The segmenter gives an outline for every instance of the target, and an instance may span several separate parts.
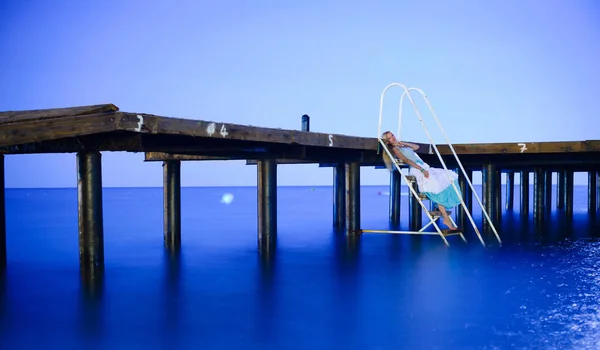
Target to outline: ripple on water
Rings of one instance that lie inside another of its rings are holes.
[[[556,248],[561,252],[550,257],[560,257],[556,264],[551,270],[554,275],[554,279],[557,292],[546,295],[554,298],[551,308],[544,308],[536,310],[528,309],[525,305],[521,308],[523,312],[520,316],[526,318],[531,327],[532,338],[541,344],[530,344],[534,347],[542,346],[546,349],[600,349],[600,259],[600,242],[592,241],[577,241],[564,244]]]

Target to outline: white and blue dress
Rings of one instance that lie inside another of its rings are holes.
[[[458,182],[458,176],[455,172],[448,170],[448,174],[444,169],[434,168],[425,163],[411,147],[403,147],[395,146],[404,156],[417,164],[430,173],[428,178],[419,170],[411,166],[409,170],[410,175],[415,176],[418,186],[420,192],[425,193],[430,200],[447,208],[451,208],[460,204],[460,199],[450,182],[454,182],[459,194],[460,190]]]

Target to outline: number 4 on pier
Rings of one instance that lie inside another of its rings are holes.
[[[222,137],[226,137],[229,133],[228,133],[226,128],[224,124],[223,124],[220,130],[220,135],[221,133]]]

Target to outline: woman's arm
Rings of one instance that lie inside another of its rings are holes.
[[[421,171],[423,171],[423,168],[416,164],[416,163],[409,159],[401,152],[398,149],[394,148],[393,149],[394,155],[400,159],[404,162],[417,169]]]
[[[413,143],[400,141],[399,144],[402,146],[407,146],[411,148],[415,151],[419,149],[419,145]]]

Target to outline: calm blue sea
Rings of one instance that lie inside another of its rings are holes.
[[[468,244],[450,236],[448,249],[437,236],[363,235],[355,242],[332,230],[332,187],[282,187],[278,189],[278,236],[276,254],[261,258],[257,251],[256,187],[206,188],[182,188],[182,247],[179,253],[169,253],[163,246],[162,188],[104,188],[104,230],[106,267],[103,284],[96,288],[85,287],[80,279],[78,259],[77,189],[10,189],[6,190],[8,267],[0,279],[0,349],[454,349],[458,348],[497,349],[599,349],[600,341],[600,224],[587,218],[587,186],[576,187],[573,221],[566,220],[553,207],[551,217],[541,226],[520,218],[518,189],[513,211],[504,211],[502,223],[496,223],[505,244],[484,249],[471,230],[467,234]],[[362,228],[388,229],[388,186],[364,186],[361,190]],[[402,197],[402,227],[407,228],[407,196]],[[230,204],[220,202],[226,192],[235,196]],[[474,210],[475,222],[481,227],[481,211]]]

